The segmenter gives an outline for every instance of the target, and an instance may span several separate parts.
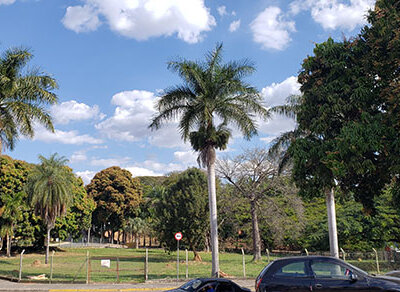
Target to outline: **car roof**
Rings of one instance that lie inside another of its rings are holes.
[[[328,259],[341,260],[339,259],[334,257],[328,256],[322,256],[313,255],[309,256],[293,256],[289,257],[279,258],[273,261],[279,262],[280,261],[297,260],[299,261],[307,259],[318,259],[316,260],[323,259]]]
[[[220,282],[233,282],[229,279],[223,278],[197,278],[197,279],[202,281],[203,282],[217,281]]]

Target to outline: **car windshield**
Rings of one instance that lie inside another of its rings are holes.
[[[346,264],[350,266],[352,269],[361,274],[364,275],[364,276],[369,274],[369,273],[361,269],[350,264],[346,262]]]
[[[198,279],[195,279],[186,283],[180,287],[181,289],[189,291],[190,290],[194,290],[200,286],[202,282],[202,281]]]

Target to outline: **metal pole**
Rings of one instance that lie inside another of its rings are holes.
[[[268,262],[269,264],[270,260],[270,254],[269,249],[266,249],[267,256]]]
[[[186,259],[186,276],[185,274],[187,280],[188,278],[188,251],[189,250],[185,249]]]
[[[242,253],[242,257],[243,271],[243,276],[245,279],[246,275],[245,262],[245,256],[243,248],[241,249]]]
[[[53,249],[50,261],[50,283],[52,283],[53,271],[53,259],[55,251]]]
[[[377,273],[380,274],[379,261],[378,254],[375,248],[372,248],[375,254],[376,258]]]
[[[23,255],[25,251],[25,249],[21,252],[20,257],[20,262],[19,277],[19,281],[21,281],[22,277],[22,267],[23,259]]]
[[[149,280],[148,279],[148,248],[146,248],[145,263],[145,281]]]
[[[306,247],[305,249],[304,249],[307,256],[309,256],[309,253]]]
[[[86,284],[89,284],[90,279],[89,272],[89,251],[87,251],[86,264]]]
[[[116,269],[117,271],[116,270],[117,274],[117,283],[119,283],[119,258],[117,257]]]
[[[179,282],[179,240],[177,240],[177,279]]]

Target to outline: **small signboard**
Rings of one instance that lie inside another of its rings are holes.
[[[175,235],[175,239],[178,241],[180,241],[182,238],[182,233],[181,232],[177,232]]]
[[[104,259],[106,260],[101,260],[101,267],[105,267],[110,268],[110,263],[112,262],[108,259]]]

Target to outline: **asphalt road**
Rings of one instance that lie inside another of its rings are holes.
[[[113,292],[122,291],[126,292],[130,291],[137,292],[141,291],[145,292],[149,291],[153,292],[169,290],[181,286],[185,281],[179,281],[174,280],[168,281],[150,281],[145,283],[131,284],[55,284],[46,284],[24,283],[17,283],[4,280],[0,280],[0,292],[6,291],[10,291],[51,292],[108,292],[106,291]],[[254,292],[254,279],[231,279],[241,286],[249,288]]]

